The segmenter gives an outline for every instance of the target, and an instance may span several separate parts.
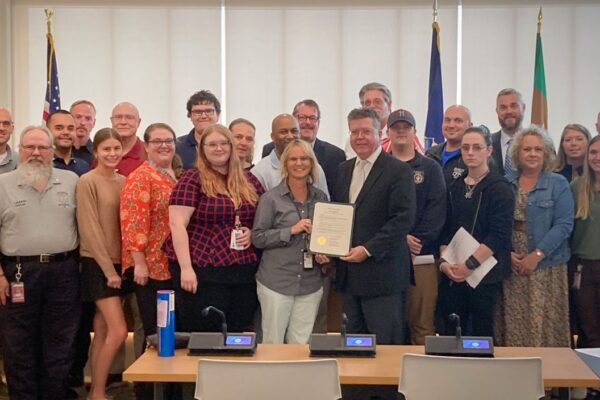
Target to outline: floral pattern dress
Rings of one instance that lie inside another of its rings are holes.
[[[529,276],[522,276],[514,274],[504,281],[502,300],[499,305],[496,316],[495,330],[496,344],[503,346],[547,347],[569,347],[568,287],[566,262],[556,265],[536,270]],[[520,220],[523,227],[527,223],[525,212],[527,193],[519,189],[516,199],[514,215],[515,227]],[[513,229],[512,243],[514,252],[523,255],[528,253],[527,231]]]

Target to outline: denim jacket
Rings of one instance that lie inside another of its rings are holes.
[[[542,172],[539,177],[534,188],[527,194],[525,210],[526,228],[529,252],[539,249],[545,254],[545,258],[538,263],[538,268],[550,267],[567,261],[570,257],[570,251],[568,240],[574,225],[574,201],[567,180],[560,174]],[[514,177],[511,181],[514,191],[518,190],[518,178]]]

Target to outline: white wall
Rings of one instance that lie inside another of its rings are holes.
[[[345,116],[350,109],[358,105],[358,90],[365,82],[380,81],[392,90],[394,108],[406,108],[414,113],[420,134],[424,129],[426,115],[432,15],[430,6],[380,6],[363,8],[335,5],[324,7],[292,7],[229,7],[226,12],[226,53],[227,121],[244,116],[257,124],[258,145],[267,142],[271,119],[277,114],[291,111],[293,104],[304,98],[314,98],[322,108],[321,138],[342,146],[346,138]],[[139,106],[143,126],[156,121],[168,122],[182,135],[192,127],[185,114],[185,102],[192,92],[208,88],[221,98],[220,9],[216,6],[156,6],[156,0],[152,7],[119,5],[86,7],[83,2],[54,7],[53,21],[63,109],[76,99],[85,98],[92,100],[98,108],[97,128],[108,126],[111,107],[117,102],[127,100]],[[473,109],[474,123],[484,123],[495,131],[498,127],[494,109],[496,92],[505,87],[514,87],[522,92],[527,104],[531,103],[537,7],[512,5],[505,6],[465,5],[463,15],[462,103]],[[597,71],[600,61],[600,5],[554,5],[544,7],[543,36],[549,110],[550,132],[556,139],[565,123],[580,122],[592,129],[595,116],[599,110],[600,75]],[[17,132],[29,123],[40,123],[45,87],[46,28],[43,6],[36,4],[12,4],[12,50],[12,99],[4,95],[0,99],[12,100]],[[442,61],[445,107],[455,103],[457,66],[456,46],[457,8],[446,4],[440,10]]]

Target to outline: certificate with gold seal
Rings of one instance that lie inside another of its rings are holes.
[[[312,229],[310,237],[309,250],[313,253],[322,254],[335,257],[339,257],[347,254],[351,247],[351,243],[354,217],[354,204],[326,202],[316,202],[314,206],[312,222]]]

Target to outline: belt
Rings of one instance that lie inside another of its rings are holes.
[[[5,260],[17,263],[33,262],[44,263],[58,262],[66,260],[78,254],[78,249],[76,249],[66,252],[57,253],[51,254],[47,253],[43,254],[28,256],[8,256],[4,255],[3,258]]]

